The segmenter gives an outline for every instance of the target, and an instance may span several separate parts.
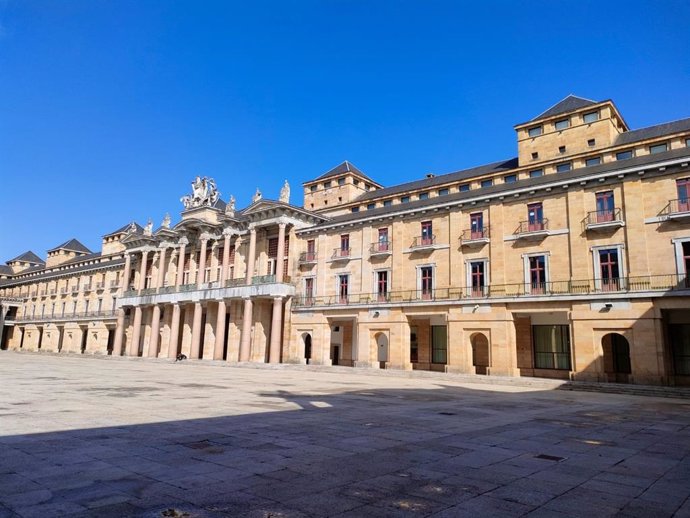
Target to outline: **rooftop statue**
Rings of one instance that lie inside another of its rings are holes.
[[[225,213],[230,216],[234,216],[236,203],[235,198],[233,195],[231,195],[227,204],[226,203]]]
[[[171,220],[170,214],[166,213],[162,221],[161,226],[164,228],[170,228]]]
[[[203,206],[214,206],[220,195],[217,189],[215,182],[212,178],[197,176],[192,183],[192,194],[183,196],[180,200],[183,204],[186,210]]]
[[[253,203],[255,203],[262,199],[262,195],[261,191],[257,188],[256,192],[253,197],[252,200]]]
[[[287,180],[285,180],[283,187],[282,187],[280,192],[279,201],[285,203],[289,204],[290,194],[290,187]]]
[[[152,236],[153,228],[153,223],[151,219],[149,219],[144,229],[144,235],[147,236]]]

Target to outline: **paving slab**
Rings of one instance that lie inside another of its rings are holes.
[[[482,382],[434,373],[364,372],[360,369],[297,366],[263,367],[207,362],[29,354],[2,351],[0,357],[0,517],[63,516],[91,517],[128,516],[145,518],[247,516],[306,517],[341,516],[552,516],[556,518],[614,516],[687,516],[690,512],[690,399],[655,396],[651,389],[645,394],[562,390],[562,384],[543,380],[488,379]]]

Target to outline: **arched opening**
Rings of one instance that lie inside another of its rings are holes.
[[[379,363],[380,368],[384,369],[386,368],[386,364],[389,360],[389,343],[387,335],[384,333],[377,333],[375,337],[377,349],[377,360]]]
[[[484,375],[488,374],[488,369],[490,366],[489,343],[488,338],[482,333],[476,333],[470,336],[472,352],[472,363],[476,374]]]
[[[609,333],[602,338],[602,343],[604,366],[604,370],[609,382],[628,383],[631,372],[630,348],[627,339],[622,335],[618,333]]]
[[[311,364],[312,350],[312,339],[311,334],[305,333],[302,338],[304,347],[304,358],[307,364]]]

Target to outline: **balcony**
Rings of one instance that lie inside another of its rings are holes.
[[[111,280],[110,283],[110,287],[111,289],[115,289],[119,288],[120,284],[120,281],[118,280]]]
[[[105,282],[100,282],[96,284],[96,289],[97,291],[101,291],[104,290],[105,286]]]
[[[302,252],[299,257],[299,266],[306,265],[313,265],[317,263],[317,255],[315,251],[309,251],[305,252]]]
[[[483,227],[485,228],[472,230],[472,229],[464,230],[460,238],[460,246],[475,247],[481,247],[490,242],[489,227]]]
[[[83,291],[86,293],[91,292],[92,288],[91,282],[83,285]]]
[[[79,312],[70,312],[54,315],[32,315],[16,316],[14,320],[18,322],[34,322],[38,321],[49,322],[60,322],[80,320],[109,319],[113,319],[117,317],[116,310],[112,309],[110,310]]]
[[[427,234],[422,236],[418,236],[414,238],[412,243],[410,247],[411,251],[415,252],[433,250],[437,248],[435,235],[428,236]]]
[[[63,295],[68,293],[69,292],[69,288],[67,287],[63,287],[60,289],[60,293],[63,294]]]
[[[662,213],[670,220],[690,220],[690,198],[670,200],[667,206],[663,209]]]
[[[548,219],[545,218],[540,220],[521,221],[515,233],[516,239],[531,240],[539,240],[544,238],[549,235],[548,224]]]
[[[58,291],[57,288],[51,288],[49,291],[50,296],[56,296]]]
[[[371,244],[370,251],[370,257],[384,257],[392,255],[392,241],[379,241]]]
[[[620,208],[615,208],[610,210],[592,211],[587,213],[587,216],[584,221],[585,229],[593,231],[616,229],[625,225],[625,224],[622,218],[622,213]]]
[[[79,287],[78,285],[74,285],[73,287],[72,285],[71,292],[74,294],[79,292]]]
[[[334,249],[331,259],[333,261],[349,261],[351,257],[351,248],[341,248],[343,247]]]

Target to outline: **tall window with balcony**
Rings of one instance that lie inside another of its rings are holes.
[[[388,271],[377,271],[376,274],[376,278],[377,300],[380,302],[384,302],[388,300]]]
[[[616,291],[621,288],[620,269],[618,248],[613,248],[611,249],[607,249],[599,250],[599,263],[600,269],[601,289],[604,291]]]
[[[547,281],[546,276],[546,255],[537,255],[529,257],[529,267],[530,289],[530,294],[544,294],[546,291],[546,285]]]
[[[537,231],[544,230],[543,206],[541,202],[528,205],[528,231],[531,232]]]
[[[268,260],[267,275],[276,275],[277,268],[276,264],[278,249],[278,237],[274,238],[269,238],[268,245]]]
[[[338,284],[339,304],[347,304],[349,297],[349,274],[342,274],[338,276]]]
[[[480,297],[485,295],[486,286],[485,279],[485,261],[472,261],[470,264],[471,297]]]
[[[678,212],[686,212],[690,211],[690,178],[683,178],[676,181],[677,188],[677,192],[678,200],[677,199]]]
[[[480,239],[484,237],[483,216],[483,212],[479,212],[470,214],[470,235],[471,239]]]
[[[144,289],[148,289],[152,287],[152,276],[153,262],[151,259],[147,264],[145,276]],[[89,288],[91,284],[91,279],[89,279],[88,284]]]
[[[614,220],[614,196],[613,191],[606,191],[602,192],[596,193],[596,222],[599,223],[609,222]]]
[[[337,254],[341,257],[350,257],[350,241],[349,234],[344,234],[340,236],[340,247]]]
[[[421,245],[424,246],[433,244],[433,229],[431,221],[425,221],[421,223]]]
[[[305,305],[310,306],[314,304],[314,277],[304,278],[304,289]]]
[[[191,252],[190,254],[186,254],[183,261],[183,279],[182,284],[186,285],[190,283],[190,272],[191,256]]]
[[[311,239],[307,241],[307,248],[306,252],[305,259],[308,262],[312,262],[316,260],[316,243],[314,239]]]
[[[224,246],[219,246],[216,250],[216,264],[215,281],[220,281],[221,279],[222,268],[222,264],[224,253]]]
[[[285,238],[283,256],[283,279],[288,283],[288,274],[289,268],[288,269],[289,248],[289,236],[286,235]]]
[[[379,228],[378,231],[378,241],[376,245],[378,252],[387,252],[389,249],[389,237],[388,228]]]
[[[433,266],[424,266],[420,268],[421,299],[426,300],[431,300],[433,297]]]

